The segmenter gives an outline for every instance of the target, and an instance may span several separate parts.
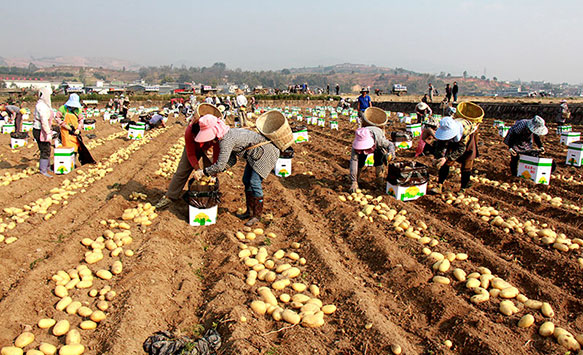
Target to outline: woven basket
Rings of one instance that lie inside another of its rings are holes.
[[[256,122],[256,125],[259,132],[269,139],[280,151],[284,151],[294,143],[293,134],[285,116],[280,111],[273,110],[260,115]]]
[[[222,118],[222,114],[218,108],[214,105],[206,103],[202,103],[197,106],[194,114],[193,117],[197,122],[200,117],[201,117],[207,114],[210,114],[218,118]]]
[[[375,107],[370,107],[365,110],[364,114],[364,118],[363,127],[370,126],[384,126],[387,122],[387,115],[385,111],[379,108]]]
[[[484,110],[478,105],[471,102],[462,102],[457,105],[457,109],[455,114],[455,118],[460,118],[465,119],[473,123],[481,123],[483,119],[484,115]]]

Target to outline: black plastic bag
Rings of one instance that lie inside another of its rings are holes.
[[[220,203],[219,180],[217,179],[214,185],[203,185],[197,184],[195,179],[191,179],[188,184],[189,190],[183,195],[183,199],[191,206],[201,209],[212,208]]]
[[[287,149],[280,153],[280,158],[286,159],[290,159],[294,157],[294,149],[291,147],[287,148]]]
[[[393,131],[395,132],[391,132],[391,141],[396,142],[410,141],[412,140],[412,136],[410,132],[404,131]]]
[[[11,138],[18,139],[27,139],[29,135],[28,132],[11,132],[10,135]]]
[[[387,176],[387,180],[390,184],[404,186],[421,185],[429,181],[429,176],[428,167],[420,163],[413,161],[406,161],[402,162],[398,162],[389,164]]]
[[[201,339],[196,340],[186,337],[176,337],[172,334],[164,331],[160,331],[149,337],[143,342],[143,350],[150,355],[212,355],[219,349],[222,344],[222,341],[219,333],[214,329],[208,329]]]

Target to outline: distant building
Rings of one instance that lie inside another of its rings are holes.
[[[33,89],[38,90],[45,87],[53,88],[56,86],[51,85],[51,82],[37,78],[28,78],[6,77],[0,77],[0,80],[4,81],[7,88],[29,89]]]

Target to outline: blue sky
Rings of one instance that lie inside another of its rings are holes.
[[[224,62],[229,67],[255,70],[337,64],[349,62],[391,67],[400,67],[421,72],[435,73],[444,72],[459,75],[466,69],[470,75],[482,75],[507,80],[541,80],[557,82],[583,83],[583,71],[580,63],[583,56],[583,1],[565,0],[546,1],[536,0],[491,0],[311,1],[302,0],[288,1],[190,1],[182,0],[168,1],[140,0],[122,1],[102,0],[97,2],[60,0],[48,1],[7,1],[4,5],[0,39],[4,44],[0,56],[8,57],[77,56],[103,56],[129,60],[145,65],[182,64],[197,66],[209,66],[216,62]]]

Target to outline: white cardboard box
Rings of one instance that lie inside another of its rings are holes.
[[[505,138],[509,131],[510,127],[504,126],[499,126],[498,128],[498,132],[501,137]]]
[[[217,220],[218,205],[205,209],[199,209],[195,207],[189,205],[189,224],[192,226],[203,226],[215,224]]]
[[[128,129],[128,139],[139,140],[143,138],[145,133],[145,126],[139,125],[130,125]]]
[[[581,133],[579,132],[562,132],[561,134],[560,143],[563,144],[568,145],[574,142],[580,141],[581,139]]]
[[[321,118],[320,117],[317,121],[319,127],[325,127],[325,119]]]
[[[22,130],[23,132],[27,132],[32,131],[33,127],[33,123],[31,122],[22,122]]]
[[[307,129],[301,131],[293,132],[293,138],[295,143],[297,143],[308,142],[309,140],[308,132]]]
[[[336,121],[331,121],[330,123],[330,127],[332,130],[336,130],[340,129],[338,127],[338,122]]]
[[[572,126],[570,125],[561,125],[563,126],[558,126],[556,132],[559,135],[564,132],[571,132],[572,130]]]
[[[411,117],[409,116],[402,116],[404,117],[400,117],[400,122],[403,123],[410,124],[411,122]]]
[[[404,201],[408,201],[415,200],[425,195],[427,187],[427,182],[421,185],[407,186],[393,185],[387,182],[386,191],[387,194],[394,197],[398,200]]]
[[[15,132],[15,125],[13,124],[5,123],[2,127],[2,133],[4,134],[8,134],[14,132]]]
[[[74,152],[74,148],[54,148],[54,174],[68,174],[74,170],[75,157]]]
[[[11,136],[11,148],[14,149],[26,146],[27,144],[27,139],[22,139],[12,138]]]
[[[531,180],[538,184],[543,184],[548,185],[550,181],[551,176],[552,164],[552,159],[548,158],[539,158],[526,155],[520,155],[519,157],[518,172],[516,176]]]
[[[409,124],[406,126],[406,130],[410,132],[412,132],[411,133],[413,137],[417,137],[421,136],[422,128],[421,129],[422,124],[420,123],[416,123],[418,124]]]
[[[402,141],[400,142],[394,142],[396,147],[396,148],[401,149],[407,149],[411,148],[413,144],[412,141]]]
[[[566,164],[574,166],[579,167],[583,165],[583,142],[581,141],[577,141],[579,142],[574,142],[568,145],[568,148],[566,160]]]
[[[292,159],[290,158],[278,158],[274,170],[275,175],[279,176],[280,177],[287,177],[291,175],[292,171]]]
[[[95,130],[95,123],[91,124],[85,124],[84,126],[84,130],[86,131]]]
[[[504,122],[499,120],[494,120],[493,123],[493,127],[496,128],[503,126],[504,126]]]

